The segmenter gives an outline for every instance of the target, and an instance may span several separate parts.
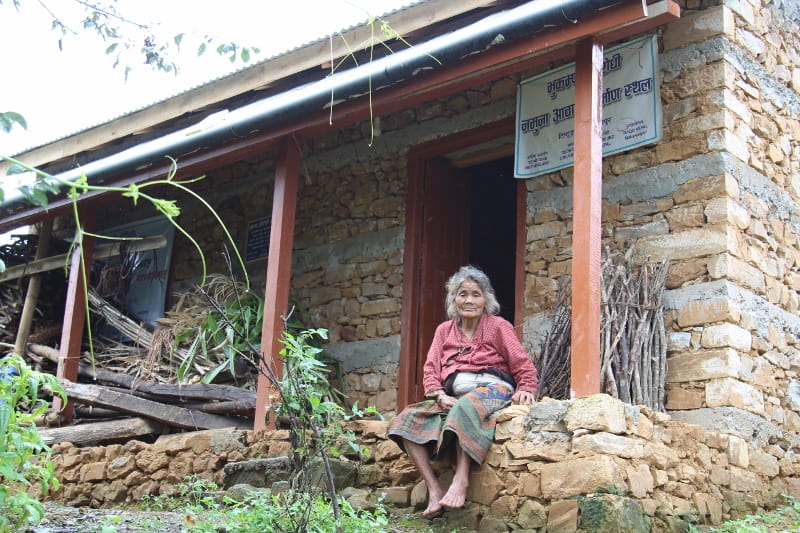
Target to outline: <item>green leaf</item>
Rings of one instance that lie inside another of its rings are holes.
[[[201,383],[206,384],[210,384],[225,367],[228,366],[228,361],[224,361],[219,364],[213,369],[204,375],[201,380]]]
[[[12,175],[21,174],[29,171],[28,170],[28,169],[21,165],[17,163],[12,163],[9,167],[7,171],[7,175]]]
[[[181,43],[185,35],[184,33],[179,33],[173,37],[175,44],[179,46]]]
[[[199,56],[204,54],[207,48],[207,44],[205,43],[201,43],[198,48],[197,55]]]
[[[25,129],[27,129],[27,124],[24,118],[21,114],[12,111],[0,113],[0,128],[7,133],[10,131],[15,123],[20,125]]]
[[[110,55],[111,54],[115,51],[119,44],[120,43],[114,43],[107,47],[105,51],[106,55]]]
[[[48,199],[45,193],[40,189],[35,187],[27,186],[22,186],[18,189],[23,195],[27,201],[34,205],[39,207],[43,207],[48,205]]]
[[[243,48],[240,55],[243,62],[248,62],[250,59],[250,53],[249,49],[245,48]]]

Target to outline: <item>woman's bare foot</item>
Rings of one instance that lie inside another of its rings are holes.
[[[426,518],[430,518],[439,514],[442,510],[442,506],[440,502],[444,493],[441,487],[428,487],[428,505],[424,512],[423,510],[422,516]]]
[[[459,480],[455,478],[444,496],[440,499],[439,503],[441,507],[452,509],[464,507],[468,485],[468,479]]]

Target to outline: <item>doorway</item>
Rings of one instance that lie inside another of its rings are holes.
[[[421,147],[410,155],[406,229],[400,363],[398,381],[398,409],[422,399],[424,392],[422,382],[424,362],[437,325],[447,319],[444,307],[445,281],[462,265],[471,264],[482,269],[491,279],[501,306],[501,316],[514,323],[521,285],[523,265],[521,249],[524,245],[524,205],[524,185],[513,177],[513,123],[504,121]],[[481,150],[480,146],[488,141],[492,147]]]
[[[515,294],[515,264],[517,231],[516,202],[517,183],[513,175],[513,158],[507,157],[463,169],[469,181],[470,210],[469,231],[468,263],[481,269],[489,276],[500,304],[500,315],[514,324]]]

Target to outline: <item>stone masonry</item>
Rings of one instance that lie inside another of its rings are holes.
[[[605,492],[629,500],[655,532],[686,526],[687,516],[700,523],[717,524],[726,519],[781,502],[781,493],[800,497],[800,481],[796,458],[776,445],[762,447],[734,434],[707,430],[698,425],[674,422],[669,415],[625,404],[604,394],[570,401],[543,400],[532,407],[512,406],[500,412],[495,439],[483,467],[473,469],[466,508],[448,513],[435,524],[481,531],[574,531],[580,524],[581,501],[589,496]],[[164,435],[151,445],[139,441],[82,449],[65,442],[54,447],[54,465],[62,486],[51,498],[72,505],[111,506],[140,501],[147,495],[172,495],[189,474],[225,485],[225,467],[251,459],[284,457],[290,450],[288,430],[252,431],[217,430]],[[423,507],[427,494],[411,461],[386,435],[387,422],[363,419],[349,424],[370,454],[360,459],[349,446],[341,445],[342,457],[356,467],[355,489],[337,488],[363,506],[382,496],[386,503],[399,507]],[[445,459],[434,464],[444,484],[452,477],[451,462]]]
[[[665,297],[669,343],[667,407],[676,419],[699,422],[710,419],[708,409],[721,409],[740,418],[755,417],[795,434],[798,430],[798,370],[800,366],[800,277],[800,63],[796,7],[786,2],[685,2],[681,19],[663,28],[660,61],[665,132],[658,146],[608,157],[604,162],[603,205],[603,245],[612,250],[633,248],[639,257],[671,261]],[[528,220],[525,306],[527,311],[526,340],[533,351],[546,331],[559,277],[569,273],[571,220],[571,169],[528,181]]]
[[[800,424],[800,35],[800,7],[792,0],[681,0],[682,18],[658,30],[660,84],[665,129],[659,144],[604,158],[602,244],[610,250],[634,249],[637,257],[671,261],[665,298],[668,345],[667,414],[648,413],[643,417],[655,426],[652,439],[621,428],[590,433],[554,431],[547,450],[561,446],[576,467],[594,467],[641,499],[648,512],[668,501],[672,509],[695,509],[716,519],[738,510],[737,496],[744,493],[748,505],[769,504],[770,495],[782,489],[794,494]],[[309,312],[309,325],[331,330],[330,352],[344,363],[349,399],[391,414],[395,409],[401,323],[407,156],[412,146],[514,115],[517,84],[545,67],[488,83],[381,118],[381,135],[374,138],[368,122],[303,141],[303,182],[299,195],[291,294],[294,301]],[[570,273],[572,252],[572,169],[527,180],[523,343],[534,354],[547,331],[560,277]],[[275,154],[268,153],[211,173],[196,185],[211,201],[242,247],[248,222],[268,215]],[[225,271],[220,246],[224,239],[203,207],[188,201],[181,219],[208,255],[210,271]],[[178,237],[173,288],[186,287],[197,281],[201,264],[189,242]],[[643,458],[585,452],[591,441],[619,449],[623,438],[649,441]],[[529,466],[489,464],[480,472],[496,472],[505,482]],[[264,269],[263,259],[247,264],[258,291]],[[381,481],[388,486],[405,486],[413,474],[404,478]],[[496,495],[513,497],[519,515],[521,489]],[[663,445],[679,455],[678,463],[661,455]],[[679,436],[676,428],[687,428],[694,444]],[[543,491],[542,475],[554,466],[538,471],[538,490]],[[563,499],[567,488],[545,493]],[[478,504],[491,507],[494,502],[482,497]]]

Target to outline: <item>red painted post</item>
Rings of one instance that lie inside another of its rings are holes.
[[[602,171],[602,82],[603,46],[589,38],[579,42],[576,48],[574,161],[573,212],[572,311],[571,346],[571,397],[580,397],[600,392],[601,241]]]
[[[76,244],[71,254],[68,284],[58,363],[56,373],[57,377],[66,379],[73,382],[77,381],[82,345],[84,327],[86,322],[87,290],[87,277],[92,261],[95,244],[95,237],[84,235],[80,243]],[[71,401],[63,405],[60,397],[54,396],[51,410],[56,413],[60,412],[62,421],[67,424],[72,423],[74,416],[74,407]],[[81,210],[81,215],[84,231],[94,233],[96,224],[96,214],[92,206]]]
[[[260,374],[258,378],[254,430],[259,430],[276,426],[275,411],[271,407],[272,403],[277,401],[274,388],[265,373],[271,370],[278,379],[282,378],[283,364],[279,352],[282,346],[280,341],[284,328],[283,319],[287,311],[291,273],[292,254],[298,185],[299,151],[295,138],[286,137],[279,143],[276,165],[271,228],[265,286],[264,312],[261,339],[262,361]],[[270,419],[268,425],[266,418],[269,413]]]

